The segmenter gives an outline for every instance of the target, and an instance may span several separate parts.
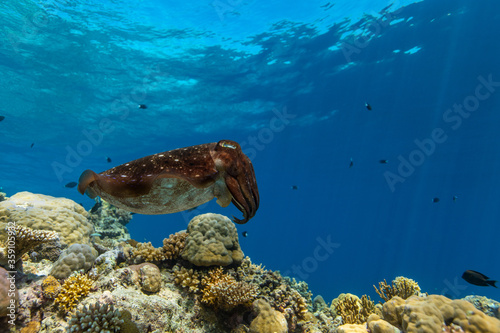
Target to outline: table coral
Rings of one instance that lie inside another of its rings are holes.
[[[63,312],[68,312],[74,309],[80,299],[88,295],[93,285],[94,281],[89,278],[87,274],[78,274],[67,278],[62,286],[61,290],[55,300],[55,302]]]
[[[63,245],[70,245],[74,243],[83,243],[88,244],[90,241],[90,235],[93,231],[93,226],[88,220],[88,214],[83,207],[70,199],[60,198],[39,194],[35,194],[28,192],[19,192],[4,201],[0,202],[0,239],[5,239],[7,235],[6,227],[8,223],[15,220],[17,224],[37,230],[44,230],[57,232]]]
[[[20,259],[24,254],[30,251],[37,246],[45,243],[57,240],[59,238],[57,233],[53,231],[39,230],[34,230],[30,228],[19,225],[15,225],[13,228],[7,227],[9,233],[12,233],[15,240],[15,245],[16,259]]]
[[[399,276],[394,279],[389,286],[384,278],[384,282],[379,282],[379,290],[377,287],[373,286],[378,295],[386,302],[395,296],[398,296],[404,299],[406,299],[413,295],[419,295],[421,290],[417,282],[411,279],[405,277]]]
[[[182,258],[198,266],[226,266],[232,264],[240,264],[244,256],[240,248],[238,240],[238,234],[233,222],[228,218],[219,214],[207,213],[195,217],[189,222],[187,230],[188,234],[185,247],[181,254]]]

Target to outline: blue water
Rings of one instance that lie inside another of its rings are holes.
[[[224,139],[237,140],[254,163],[262,203],[255,217],[237,230],[249,233],[239,239],[243,250],[253,261],[308,282],[313,294],[322,294],[327,302],[342,292],[374,295],[372,284],[401,275],[416,279],[424,291],[459,298],[474,293],[500,299],[498,289],[467,285],[459,276],[469,268],[500,280],[498,259],[500,164],[500,114],[500,49],[498,42],[500,3],[493,1],[395,1],[354,1],[304,1],[301,5],[288,1],[217,0],[176,2],[107,0],[103,1],[29,1],[11,0],[0,3],[1,115],[6,117],[0,124],[0,185],[9,196],[22,190],[70,198],[90,209],[94,201],[63,185],[76,180],[84,169],[101,171],[152,153]],[[160,216],[135,215],[128,226],[133,238],[159,245],[165,236],[185,228],[192,215],[211,211],[241,217],[234,205],[223,209],[212,202],[194,211]],[[139,103],[148,105],[147,109],[136,108]]]

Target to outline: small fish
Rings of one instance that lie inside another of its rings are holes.
[[[243,231],[242,234],[243,237],[247,237],[248,236],[248,232],[247,231]]]
[[[30,147],[30,148],[34,148],[33,147],[35,143],[32,143]]]
[[[388,164],[388,160],[384,159],[378,161],[380,162],[378,163],[383,164]]]
[[[350,162],[349,168],[353,167],[354,163],[353,164],[353,160],[351,157]]]
[[[491,279],[479,272],[471,270],[468,270],[463,273],[462,278],[469,283],[478,286],[492,286],[496,288],[497,288],[495,284],[497,281]]]
[[[296,185],[292,185],[291,188],[293,190],[298,190],[298,186]]]
[[[77,184],[76,182],[75,182],[71,182],[67,183],[64,187],[69,188],[73,188],[78,185]]]
[[[453,201],[456,201],[458,198],[459,197],[455,195],[454,197],[453,195]]]
[[[93,233],[89,236],[96,237],[101,237],[103,236],[99,233]]]
[[[372,106],[370,104],[366,103],[365,102],[365,106],[368,110],[372,110]]]
[[[109,163],[113,162],[112,161],[110,157],[106,157],[106,161]]]
[[[4,120],[5,118],[5,116],[0,116],[0,122]]]
[[[437,203],[441,200],[437,197],[436,197],[432,199],[433,204],[434,203]]]
[[[138,108],[143,109],[147,109],[147,105],[143,104],[139,104],[138,107]]]

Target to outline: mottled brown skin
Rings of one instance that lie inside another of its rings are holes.
[[[79,180],[78,191],[82,194],[86,193],[92,198],[99,196],[113,205],[136,213],[147,214],[167,214],[194,208],[216,197],[219,205],[226,207],[231,201],[243,214],[243,219],[233,218],[234,222],[242,224],[246,222],[254,216],[259,206],[259,195],[253,167],[249,159],[242,151],[238,143],[228,140],[222,140],[217,143],[211,143],[177,149],[144,157],[118,166],[98,174],[90,170],[84,171]]]

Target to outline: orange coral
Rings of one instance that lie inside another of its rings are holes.
[[[93,285],[93,280],[89,278],[87,274],[77,274],[66,279],[59,294],[55,300],[55,302],[59,307],[62,311],[67,312],[72,311],[81,298],[88,295]]]
[[[43,280],[42,285],[41,285],[44,297],[45,297],[49,299],[54,299],[59,293],[61,289],[61,284],[53,276],[49,276]]]

